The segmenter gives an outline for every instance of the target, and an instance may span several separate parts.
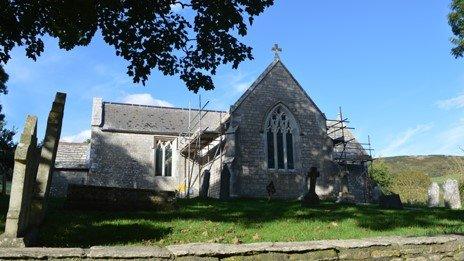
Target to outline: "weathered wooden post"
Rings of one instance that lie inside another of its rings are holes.
[[[18,247],[27,245],[30,239],[28,234],[29,230],[29,223],[30,205],[34,188],[36,175],[37,139],[37,117],[33,116],[27,116],[26,122],[17,147],[15,152],[14,161],[14,166],[9,205],[6,220],[5,231],[0,238],[0,246],[11,246]]]
[[[53,169],[55,162],[57,150],[61,132],[64,109],[67,94],[58,92],[57,93],[50,112],[48,118],[44,141],[41,149],[36,180],[36,185],[32,202],[32,208],[30,221],[32,225],[38,226],[42,223],[47,206]]]

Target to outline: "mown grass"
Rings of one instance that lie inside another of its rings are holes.
[[[301,208],[299,202],[255,200],[234,200],[227,202],[212,200],[201,201],[194,199],[178,200],[179,209],[170,211],[125,212],[81,211],[62,210],[62,201],[54,201],[48,214],[46,222],[40,231],[40,245],[52,247],[88,247],[96,245],[163,245],[196,242],[220,242],[225,243],[271,241],[300,241],[326,239],[340,239],[395,235],[416,236],[464,232],[464,210],[455,211],[441,208],[435,209],[420,208],[405,210],[382,210],[374,206],[340,205],[324,201],[320,206],[312,208]],[[4,197],[1,201],[1,217],[4,221],[7,201]],[[0,223],[2,229],[4,224]]]

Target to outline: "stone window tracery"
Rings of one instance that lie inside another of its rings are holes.
[[[156,142],[156,146],[154,150],[154,154],[155,176],[164,176],[168,177],[172,176],[172,141],[163,141],[159,140]]]
[[[269,169],[295,169],[294,148],[294,140],[297,130],[295,119],[285,107],[280,104],[270,111],[266,121],[266,131],[267,161],[267,165]]]

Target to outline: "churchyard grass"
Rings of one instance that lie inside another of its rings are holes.
[[[168,211],[117,212],[79,211],[63,210],[63,201],[57,200],[51,202],[50,210],[40,232],[40,245],[51,247],[89,247],[95,245],[164,245],[196,242],[245,243],[265,241],[301,241],[327,239],[341,239],[397,235],[416,236],[452,233],[464,233],[464,210],[418,208],[402,210],[382,210],[375,206],[340,205],[329,202],[322,202],[320,206],[312,208],[301,208],[299,202],[255,200],[234,200],[227,202],[208,200],[185,199],[178,201],[179,209]],[[7,208],[7,198],[1,198],[1,218],[4,223]],[[0,224],[2,230],[5,223]]]

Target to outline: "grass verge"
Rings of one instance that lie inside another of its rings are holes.
[[[340,239],[395,235],[416,236],[464,232],[464,210],[459,210],[418,208],[406,210],[382,210],[375,206],[340,205],[324,201],[320,206],[312,208],[301,208],[299,202],[255,200],[234,200],[226,202],[211,200],[182,199],[178,201],[181,209],[172,211],[122,212],[78,211],[62,210],[62,201],[53,201],[45,223],[40,231],[40,245],[51,247],[88,247],[96,245],[164,245],[197,242],[244,243],[267,241],[299,241],[329,239]],[[7,199],[2,197],[0,206],[2,222],[5,218]],[[0,229],[5,225],[0,222]]]

